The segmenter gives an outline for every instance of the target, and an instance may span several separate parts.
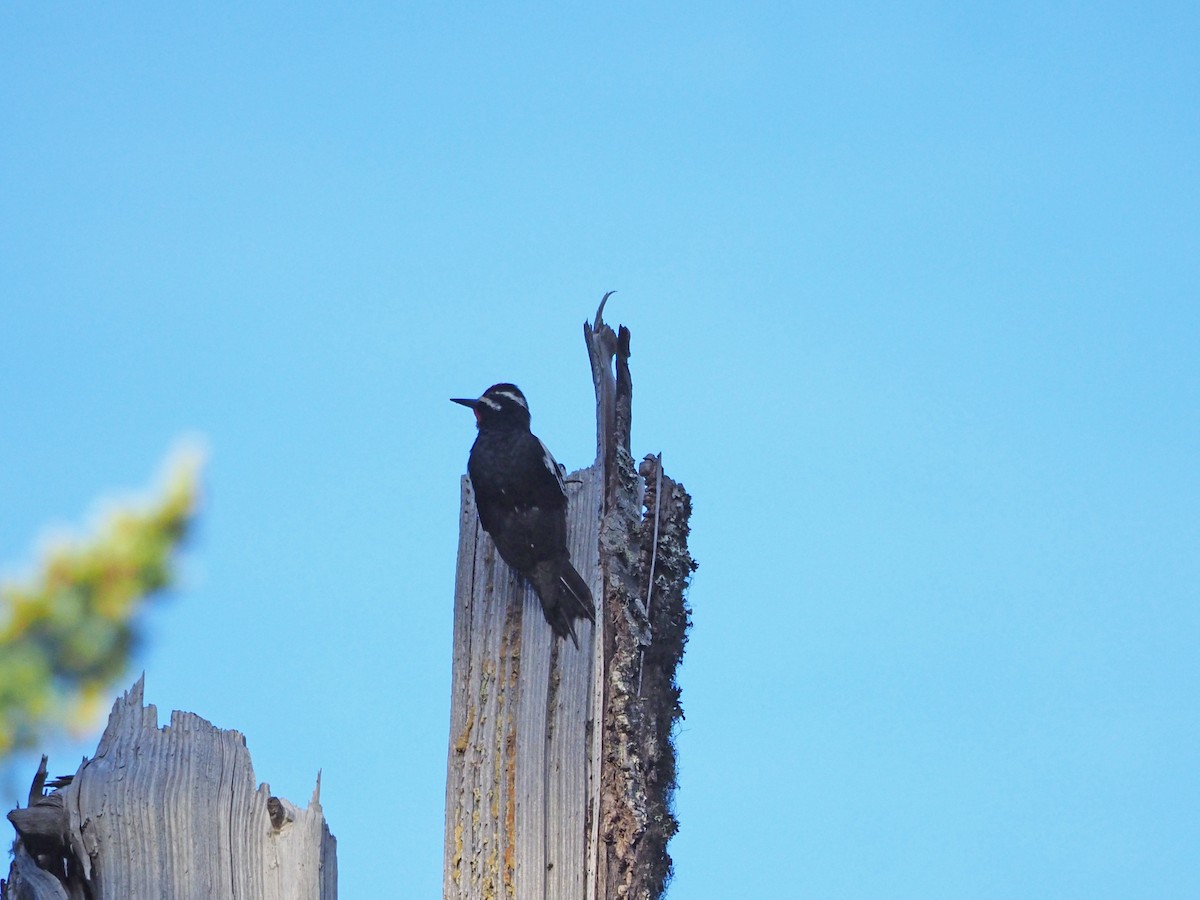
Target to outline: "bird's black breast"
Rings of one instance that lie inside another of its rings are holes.
[[[527,572],[540,561],[556,558],[566,553],[566,499],[560,480],[547,463],[547,453],[539,440],[527,430],[480,430],[470,454],[468,469],[482,526],[492,537],[505,561],[521,572]]]

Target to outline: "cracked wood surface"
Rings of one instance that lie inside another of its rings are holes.
[[[31,854],[16,858],[8,892],[13,899],[88,896],[95,900],[140,897],[169,897],[181,900],[220,898],[260,900],[336,900],[336,842],[326,826],[319,801],[319,783],[306,810],[271,795],[268,784],[257,785],[245,739],[239,732],[220,729],[192,713],[172,712],[169,726],[158,728],[156,707],[143,705],[143,680],[139,680],[115,705],[95,756],[81,765],[70,784],[55,793],[66,812],[66,839],[55,853],[40,847],[39,863],[65,862],[63,879],[51,876],[52,884],[28,870]]]
[[[450,745],[448,756],[444,897],[477,900],[493,898],[582,898],[585,875],[582,865],[590,838],[589,800],[594,795],[596,774],[591,764],[592,678],[596,670],[594,630],[590,621],[577,620],[581,649],[552,635],[536,596],[499,557],[491,540],[480,528],[468,478],[463,479],[455,616]],[[571,559],[596,596],[600,598],[597,561],[600,479],[594,468],[568,475],[568,530]]]

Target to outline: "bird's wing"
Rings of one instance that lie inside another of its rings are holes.
[[[552,473],[559,490],[565,498],[566,490],[561,468],[552,455],[549,449],[539,438],[538,441],[543,452],[543,463],[548,470]]]

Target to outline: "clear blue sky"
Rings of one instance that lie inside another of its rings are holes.
[[[536,430],[570,468],[589,464],[594,448],[591,385],[579,325],[614,287],[609,318],[633,329],[636,453],[658,452],[694,495],[694,626],[684,668],[674,897],[1177,898],[1200,896],[1200,277],[1200,15],[1193,4],[606,4],[602,11],[496,4],[216,5],[169,10],[123,5],[5,4],[0,23],[0,560],[11,570],[28,563],[45,528],[86,525],[96,500],[144,488],[180,437],[198,434],[210,449],[204,513],[177,593],[154,614],[143,654],[148,700],[245,732],[260,779],[303,803],[320,768],[345,897],[439,896],[457,496],[474,425],[449,399],[510,379],[530,396]],[[53,770],[69,771],[94,738],[56,751]]]

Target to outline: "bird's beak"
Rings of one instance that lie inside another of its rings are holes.
[[[477,408],[479,400],[473,399],[451,398],[451,402],[453,402],[470,408],[474,410]]]

